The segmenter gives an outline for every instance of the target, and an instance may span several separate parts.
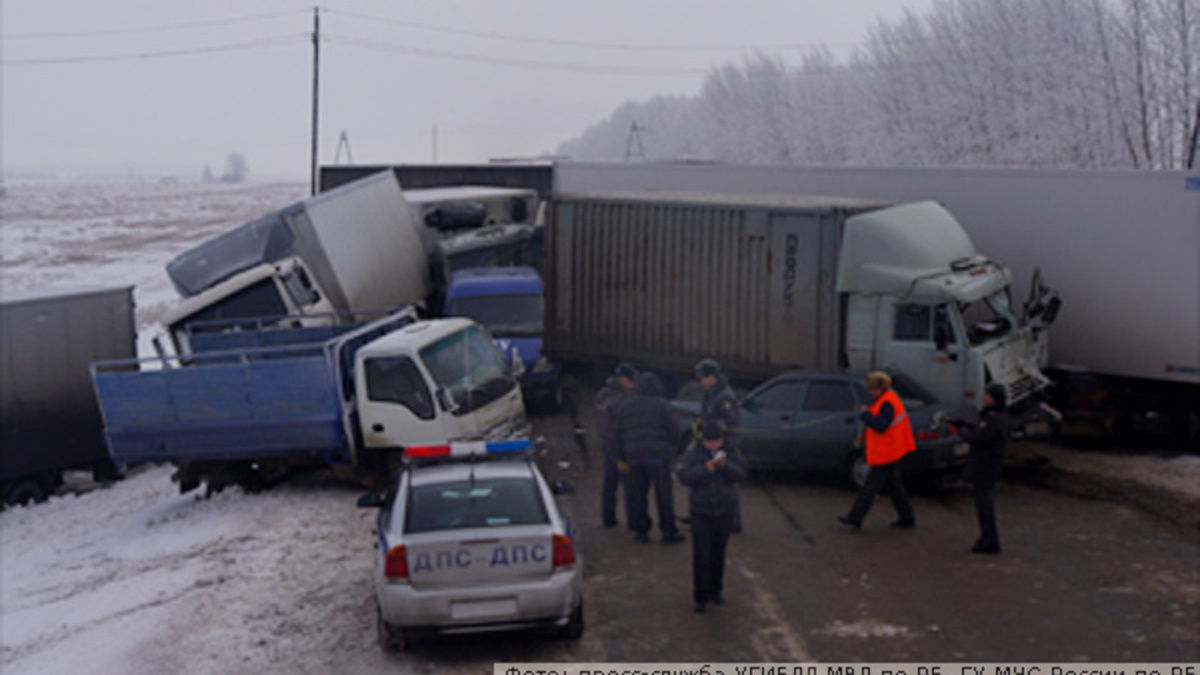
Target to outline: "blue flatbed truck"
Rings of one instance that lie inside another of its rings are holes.
[[[204,333],[197,352],[181,357],[95,362],[90,369],[104,424],[104,435],[111,458],[117,463],[170,462],[180,467],[175,477],[184,493],[206,482],[211,492],[233,482],[251,490],[267,486],[300,468],[327,466],[368,483],[387,476],[408,444],[510,437],[524,431],[524,410],[519,391],[506,363],[479,326],[467,320],[418,321],[414,310],[407,309],[368,324]]]

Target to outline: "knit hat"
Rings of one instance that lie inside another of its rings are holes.
[[[1002,409],[1006,408],[1007,404],[1007,392],[1004,386],[997,382],[992,382],[985,386],[985,392],[992,397],[995,402],[995,407]]]
[[[711,420],[704,422],[701,432],[701,438],[704,440],[717,440],[723,438],[723,430],[720,422],[714,420]]]

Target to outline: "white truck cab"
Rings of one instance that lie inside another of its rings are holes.
[[[895,367],[916,377],[942,401],[982,406],[982,388],[992,380],[1004,385],[1015,402],[1049,385],[1040,368],[1045,364],[1045,326],[1053,320],[1054,310],[1016,315],[1010,297],[1011,271],[977,253],[961,226],[945,209],[933,202],[920,202],[854,216],[846,221],[836,290],[845,297],[846,353],[851,370]],[[1043,287],[1031,303],[1043,307],[1055,301]]]
[[[301,325],[312,325],[329,322],[334,308],[304,264],[298,257],[291,257],[276,262],[264,263],[241,272],[183,300],[163,318],[162,323],[176,354],[188,354],[192,352],[189,336],[191,331],[202,330],[201,322],[225,322],[242,318],[275,317]],[[305,315],[317,315],[322,318],[305,319]],[[165,352],[160,342],[157,346],[160,354]]]
[[[362,448],[389,448],[441,443],[451,440],[490,440],[516,437],[527,431],[521,390],[506,361],[484,328],[469,320],[458,318],[417,322],[358,348],[354,366],[357,409],[362,431]]]

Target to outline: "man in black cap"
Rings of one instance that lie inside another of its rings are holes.
[[[703,426],[700,439],[692,442],[679,464],[676,474],[681,483],[689,487],[693,551],[693,597],[696,613],[706,612],[708,603],[723,604],[723,578],[726,548],[739,508],[739,498],[735,483],[744,480],[748,474],[744,459],[738,448],[726,443],[720,423],[708,420]]]
[[[719,364],[715,359],[705,358],[694,367],[696,376],[703,386],[704,390],[699,420],[700,425],[710,421],[719,423],[722,427],[725,440],[729,445],[736,445],[736,433],[740,426],[740,409],[736,394],[723,375]],[[733,522],[733,532],[742,532],[740,503]]]
[[[602,389],[597,392],[594,401],[598,435],[601,441],[604,460],[604,470],[602,488],[602,522],[605,527],[613,527],[618,524],[616,516],[616,502],[618,489],[621,483],[621,475],[619,470],[616,445],[616,420],[619,409],[631,397],[638,371],[634,366],[626,362],[621,362],[617,367]]]
[[[984,405],[978,424],[972,424],[963,420],[956,420],[960,428],[960,437],[971,445],[963,477],[973,486],[980,536],[970,551],[980,554],[997,554],[1001,551],[995,517],[993,490],[1002,472],[1004,456],[1011,427],[1011,422],[1006,408],[1007,394],[1002,384],[993,382],[986,386],[983,396]]]

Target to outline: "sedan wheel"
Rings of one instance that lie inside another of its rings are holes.
[[[381,611],[377,607],[377,640],[380,647],[385,653],[394,654],[398,653],[405,648],[405,642],[402,636],[393,628],[384,621]]]

